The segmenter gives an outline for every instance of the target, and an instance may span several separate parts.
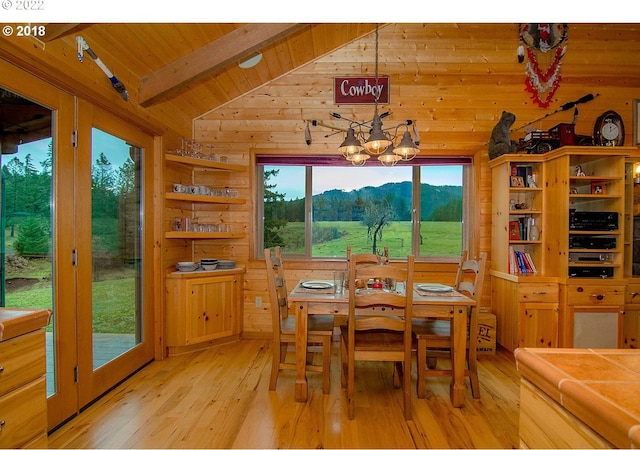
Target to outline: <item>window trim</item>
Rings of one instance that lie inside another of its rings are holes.
[[[352,165],[340,155],[302,155],[262,154],[254,153],[257,189],[255,226],[256,234],[256,257],[260,258],[264,243],[264,201],[257,201],[264,193],[264,166],[305,166],[305,254],[286,254],[291,259],[333,260],[335,257],[314,257],[308,253],[312,244],[312,222],[309,218],[312,212],[311,196],[307,195],[311,190],[312,179],[311,174],[313,166],[335,166],[344,167]],[[469,156],[418,156],[411,161],[400,163],[412,167],[412,203],[419,193],[421,181],[420,167],[430,165],[459,165],[463,167],[462,239],[461,246],[462,250],[468,250],[474,223],[473,212],[470,206],[474,204],[474,191],[471,187],[474,179],[473,172],[473,157]],[[416,257],[417,261],[432,263],[447,263],[459,261],[459,256],[455,255],[448,256],[438,255],[419,255],[419,241],[412,239],[412,252]],[[412,210],[412,236],[420,232],[420,220],[416,220],[420,213],[420,207],[419,203]]]

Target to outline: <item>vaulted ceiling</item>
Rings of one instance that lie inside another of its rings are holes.
[[[82,36],[88,45],[126,87],[135,102],[146,108],[168,106],[194,118],[295,69],[373,31],[376,24],[325,24],[251,23],[247,24],[221,23],[187,24],[183,23],[115,24],[100,23],[96,24],[48,24],[46,42],[62,40],[69,45],[75,45],[75,36]],[[238,63],[259,51],[263,54],[262,62],[253,68],[241,69]]]

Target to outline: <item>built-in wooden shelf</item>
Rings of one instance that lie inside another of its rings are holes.
[[[165,154],[165,160],[180,163],[193,167],[195,166],[200,167],[221,170],[235,171],[239,172],[246,171],[246,166],[215,161],[205,159],[182,156],[168,153],[169,154]]]
[[[170,239],[231,239],[244,238],[246,234],[243,232],[194,232],[174,231],[170,231],[165,233],[165,238]]]
[[[229,204],[242,204],[246,203],[246,199],[233,197],[226,197],[206,195],[179,193],[169,192],[165,194],[165,198],[168,200],[186,201],[204,203]]]

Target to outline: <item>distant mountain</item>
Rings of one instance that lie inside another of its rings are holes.
[[[406,221],[411,220],[411,210],[412,182],[388,183],[378,187],[366,187],[349,192],[333,189],[313,196],[313,213],[315,221],[333,220],[338,221],[348,221],[361,220],[363,211],[367,202],[386,200],[392,205],[396,216],[395,220]],[[435,186],[427,184],[421,184],[421,202],[422,220],[461,220],[462,186]],[[446,218],[432,217],[434,214]]]

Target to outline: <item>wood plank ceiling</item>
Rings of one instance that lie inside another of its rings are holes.
[[[125,83],[133,101],[147,108],[161,107],[180,112],[184,119],[192,119],[287,73],[373,31],[376,24],[288,24],[284,23],[256,24],[210,23],[151,23],[119,24],[100,23],[96,24],[47,24],[47,38],[49,42],[60,39],[68,45],[75,45],[75,36],[82,35],[89,46],[121,81],[123,68],[127,71]],[[241,69],[237,63],[258,51],[262,52],[264,62],[250,69]]]

